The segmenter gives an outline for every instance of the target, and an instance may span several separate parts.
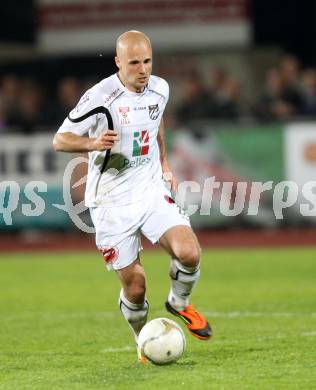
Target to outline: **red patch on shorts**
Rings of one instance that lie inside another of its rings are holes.
[[[168,203],[172,204],[176,203],[175,202],[172,198],[167,195],[164,195],[164,198]]]
[[[102,254],[104,259],[107,264],[112,264],[117,260],[119,253],[118,249],[114,247],[108,246],[103,246],[105,247],[100,247],[99,250]]]

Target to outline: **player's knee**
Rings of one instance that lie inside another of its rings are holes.
[[[194,243],[190,244],[185,244],[180,247],[178,251],[177,257],[180,262],[185,266],[191,267],[195,267],[199,265],[200,259],[201,250],[199,246]]]

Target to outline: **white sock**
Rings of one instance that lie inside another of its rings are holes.
[[[147,300],[140,304],[132,303],[124,296],[123,289],[121,289],[120,293],[119,302],[119,306],[122,313],[125,318],[129,324],[134,334],[137,343],[137,338],[143,326],[146,324],[149,305]]]
[[[189,303],[189,298],[192,292],[194,286],[197,282],[199,278],[200,274],[200,269],[198,264],[196,267],[189,267],[182,265],[177,259],[172,259],[170,269],[171,284],[171,288],[168,297],[168,301],[175,310],[180,311],[184,309]]]

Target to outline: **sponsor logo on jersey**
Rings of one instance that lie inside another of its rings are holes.
[[[151,160],[151,158],[149,157],[137,157],[131,160],[126,158],[125,160],[124,158],[123,168],[134,168],[148,164]]]
[[[133,139],[133,152],[132,157],[140,156],[148,154],[149,150],[149,134],[148,130],[140,130],[142,131],[138,131],[134,132]]]
[[[146,110],[146,107],[144,106],[140,106],[138,107],[134,107],[134,109],[135,111]]]
[[[154,104],[156,105],[149,105],[148,107],[149,111],[149,115],[150,119],[155,120],[158,118],[159,114],[159,108],[158,104]]]
[[[120,123],[121,125],[130,124],[130,121],[128,117],[128,113],[130,112],[130,107],[119,107],[120,121]]]

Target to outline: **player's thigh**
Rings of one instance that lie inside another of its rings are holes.
[[[160,243],[162,246],[172,257],[189,266],[194,266],[199,263],[200,253],[200,248],[196,236],[191,228],[189,218],[174,201],[170,197],[167,192],[162,192],[157,194],[155,201],[150,214],[141,228],[142,233],[153,243]]]
[[[169,229],[163,234],[159,240],[160,245],[174,258],[175,258],[182,262],[184,265],[191,266],[197,265],[200,259],[200,255],[201,249],[197,238],[191,227],[187,226],[179,225],[173,227]]]
[[[166,188],[165,190],[161,190],[156,193],[151,201],[151,206],[150,206],[148,214],[146,214],[144,222],[141,227],[141,232],[154,244],[158,243],[161,237],[170,229],[177,226],[184,226],[190,228],[190,223],[189,218],[174,201],[169,195]]]
[[[117,270],[125,268],[134,262],[139,256],[139,252],[141,249],[140,233],[136,222],[128,218],[128,213],[120,210],[96,208],[91,211],[92,218],[96,232],[96,246],[103,255],[107,268]]]

